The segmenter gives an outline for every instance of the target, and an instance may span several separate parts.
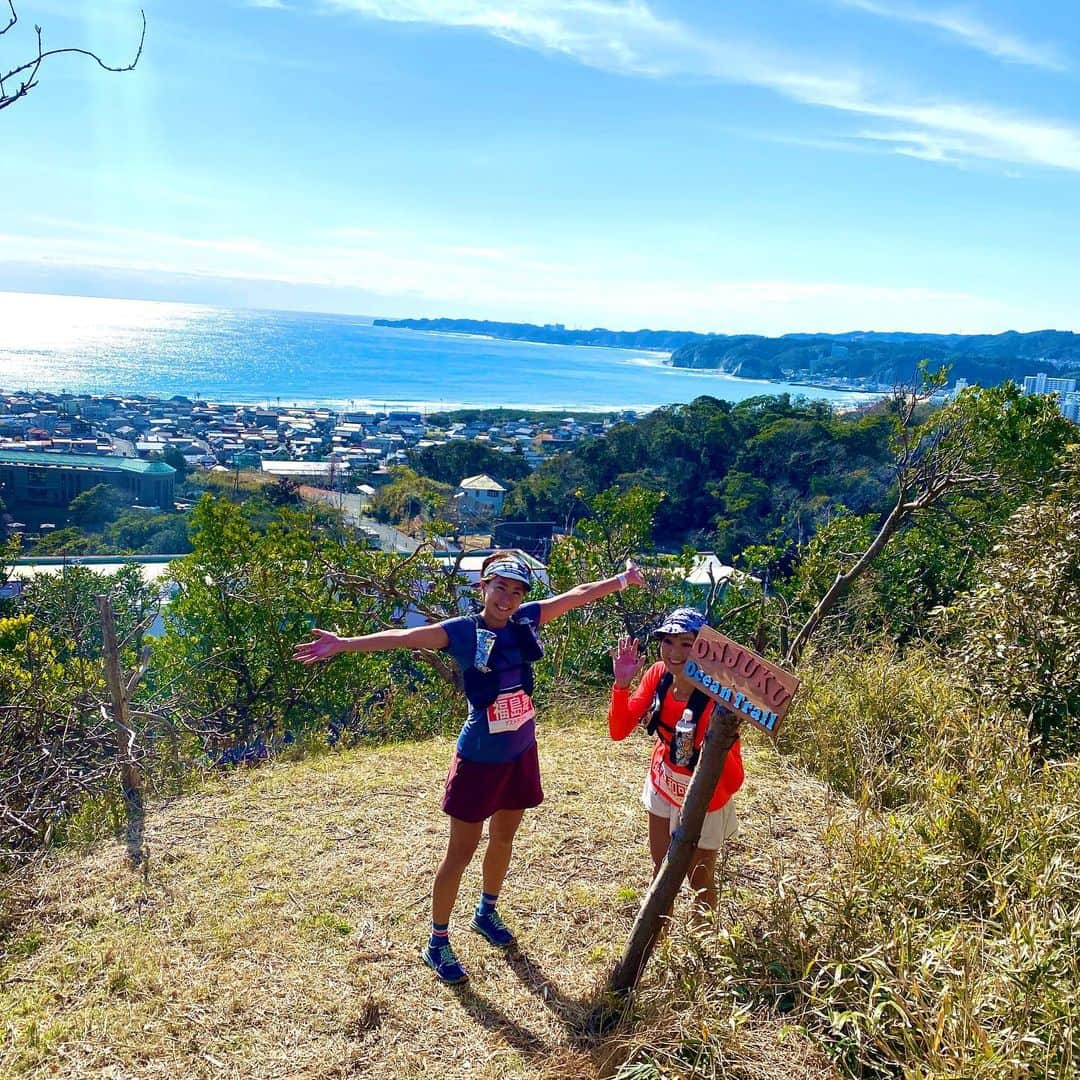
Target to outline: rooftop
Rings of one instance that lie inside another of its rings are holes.
[[[504,492],[506,489],[491,477],[485,474],[480,474],[463,479],[459,484],[459,488],[467,490],[487,490]]]
[[[0,449],[0,465],[24,465],[49,468],[85,468],[97,471],[121,471],[142,474],[174,474],[176,469],[162,461],[151,462],[138,459],[104,455],[90,455],[36,451],[16,451]]]

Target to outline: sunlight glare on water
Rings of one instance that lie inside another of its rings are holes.
[[[847,401],[858,395],[843,391],[801,388],[729,376],[719,372],[673,368],[663,355],[637,350],[551,345],[457,334],[449,335],[373,326],[369,318],[290,311],[237,310],[175,303],[0,293],[0,390],[33,390],[168,396],[176,394],[222,402],[271,402],[440,408],[467,405],[505,405],[524,408],[642,409],[709,395],[736,401],[757,395],[792,392]]]
[[[208,315],[212,309],[183,304],[144,301],[0,292],[0,346],[5,353],[38,352],[45,350],[95,350],[109,343],[131,346],[143,337],[164,329],[179,329]]]

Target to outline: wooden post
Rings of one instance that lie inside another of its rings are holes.
[[[145,814],[142,773],[134,757],[135,734],[130,724],[129,709],[129,696],[143,669],[134,673],[126,686],[122,675],[114,616],[109,599],[104,595],[97,595],[96,601],[102,624],[104,669],[111,702],[111,711],[115,727],[117,753],[125,808],[127,853],[133,865],[138,866],[145,859],[144,836]]]
[[[718,706],[713,712],[698,762],[687,790],[678,824],[671,838],[665,859],[648,892],[633,927],[622,958],[609,979],[607,990],[621,999],[635,988],[644,970],[660,932],[662,921],[670,912],[689,867],[713,793],[722,773],[728,752],[737,739],[739,716]]]

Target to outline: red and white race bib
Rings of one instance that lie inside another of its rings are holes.
[[[535,717],[535,709],[530,696],[522,689],[501,693],[487,709],[488,729],[491,734],[514,732]]]
[[[653,784],[661,794],[676,806],[682,806],[686,791],[691,778],[690,774],[677,772],[661,757],[653,765],[651,771]]]

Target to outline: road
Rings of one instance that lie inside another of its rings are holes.
[[[408,553],[415,551],[419,545],[418,541],[388,525],[382,524],[365,515],[368,501],[363,495],[342,493],[304,485],[299,490],[304,498],[324,502],[334,507],[341,509],[346,520],[350,523],[377,537],[381,550]]]

